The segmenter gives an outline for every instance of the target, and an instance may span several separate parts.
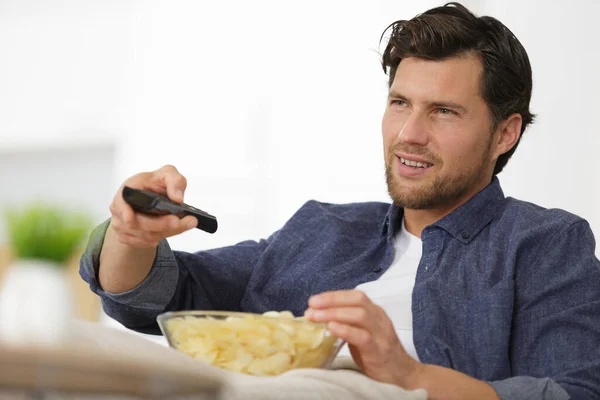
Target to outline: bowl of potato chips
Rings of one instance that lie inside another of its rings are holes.
[[[260,376],[277,375],[289,370],[299,368],[328,368],[345,342],[330,333],[325,324],[316,323],[306,320],[302,317],[296,318],[288,311],[279,312],[270,311],[263,314],[217,311],[180,311],[163,313],[157,317],[158,324],[170,346],[191,356],[226,370]]]

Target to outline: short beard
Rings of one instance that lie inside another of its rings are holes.
[[[488,143],[479,163],[462,174],[454,176],[438,176],[428,185],[409,192],[400,185],[394,178],[392,171],[392,163],[395,156],[393,152],[390,152],[389,162],[386,165],[386,180],[389,194],[396,206],[409,209],[420,210],[442,208],[454,205],[458,201],[462,198],[480,182],[482,181],[487,173],[487,166],[491,151],[491,139]]]

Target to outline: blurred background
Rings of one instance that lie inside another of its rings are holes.
[[[214,236],[195,230],[169,240],[173,248],[192,251],[264,237],[280,227],[308,198],[331,202],[387,201],[379,124],[385,106],[387,77],[379,64],[379,39],[384,28],[397,19],[406,19],[444,2],[393,0],[216,1],[184,0],[0,0],[0,207],[38,200],[57,202],[87,212],[98,224],[108,217],[108,206],[121,182],[133,174],[173,163],[188,179],[187,202],[218,216],[220,228]],[[600,1],[574,0],[569,2],[468,0],[463,3],[478,15],[492,15],[506,24],[522,42],[530,55],[534,76],[532,109],[539,117],[526,133],[518,150],[499,177],[506,194],[547,207],[560,207],[586,218],[600,237],[600,137],[598,130],[600,56],[596,17],[600,12]],[[87,317],[112,322],[98,313],[92,296]],[[0,244],[6,243],[6,234],[0,227]],[[90,295],[83,286],[81,296]]]

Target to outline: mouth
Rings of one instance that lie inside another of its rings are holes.
[[[433,164],[425,162],[419,161],[411,160],[401,157],[399,157],[401,163],[406,166],[413,168],[428,168],[433,166]]]
[[[396,170],[400,175],[409,178],[417,178],[420,176],[424,175],[430,171],[434,165],[434,164],[420,158],[412,156],[395,154]]]

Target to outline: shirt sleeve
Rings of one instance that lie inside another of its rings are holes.
[[[560,231],[546,244],[538,257],[523,267],[516,278],[517,290],[510,352],[513,378],[489,383],[503,400],[600,399],[600,284],[600,262],[595,256],[595,240],[587,221],[579,220]]]
[[[191,309],[239,311],[241,301],[256,262],[268,245],[268,240],[242,242],[232,246],[194,253],[172,251],[166,239],[159,243],[156,256],[149,274],[138,286],[128,291],[116,294],[107,292],[102,289],[98,280],[99,260],[105,236],[110,219],[96,228],[90,236],[87,247],[80,260],[80,275],[89,285],[91,290],[100,296],[104,311],[110,316],[129,328],[145,333],[160,333],[155,319],[162,312]]]
[[[80,273],[88,283],[92,284],[92,290],[103,299],[109,299],[120,304],[154,310],[162,310],[171,299],[174,293],[178,275],[177,264],[166,240],[161,241],[158,246],[156,255],[149,275],[136,287],[128,291],[116,294],[104,291],[97,280],[98,274],[100,253],[102,249],[104,239],[110,220],[108,220],[96,228],[90,238],[87,248],[80,261]]]

